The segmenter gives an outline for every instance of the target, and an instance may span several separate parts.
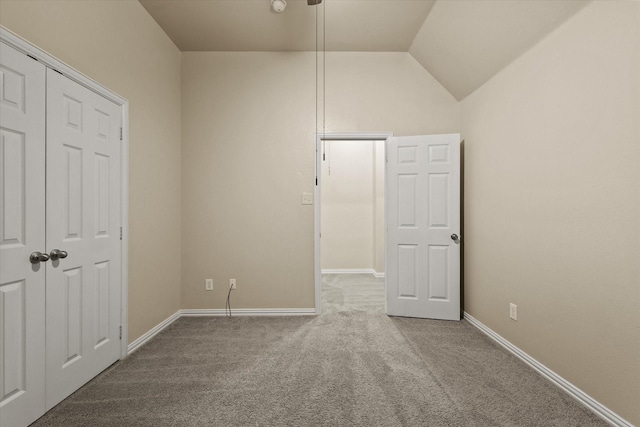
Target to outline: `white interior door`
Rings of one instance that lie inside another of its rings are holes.
[[[66,257],[50,261],[47,266],[46,315],[47,354],[46,375],[46,405],[48,410],[118,359],[120,350],[119,336],[121,296],[120,194],[121,120],[122,114],[119,106],[52,70],[47,69],[47,245],[49,252],[56,250],[63,251]]]
[[[45,252],[45,66],[4,44],[0,43],[0,303],[0,426],[27,425],[43,414],[45,405],[44,385],[45,375],[45,263],[30,263],[30,254],[37,251]]]
[[[386,271],[387,311],[388,315],[453,320],[460,320],[460,140],[460,134],[395,137],[387,139],[386,200],[387,229],[386,248]]]

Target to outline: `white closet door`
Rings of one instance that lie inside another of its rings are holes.
[[[120,209],[121,107],[50,69],[47,74],[47,246],[49,251],[60,250],[68,255],[64,258],[50,261],[47,266],[46,317],[47,328],[46,401],[48,410],[118,359],[120,348],[119,336],[121,259],[120,230]]]
[[[28,425],[43,414],[45,406],[44,384],[45,378],[45,263],[30,263],[30,254],[36,251],[45,252],[45,66],[0,42],[0,426]]]

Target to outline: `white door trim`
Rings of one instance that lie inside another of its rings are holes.
[[[321,183],[322,141],[331,140],[380,140],[384,141],[388,138],[393,136],[393,132],[328,132],[316,134],[316,155],[315,170],[316,184],[314,188],[314,241],[315,263],[315,314],[321,314],[321,288],[322,284],[321,255],[321,243],[320,239],[321,223]]]
[[[120,358],[124,359],[127,355],[128,327],[127,306],[128,296],[128,183],[129,151],[129,127],[128,114],[129,106],[127,100],[61,61],[2,26],[0,26],[0,40],[21,52],[37,60],[44,65],[57,71],[72,80],[113,102],[122,108],[121,183],[121,219],[122,229],[121,252],[122,261],[121,290],[121,317],[122,333]]]

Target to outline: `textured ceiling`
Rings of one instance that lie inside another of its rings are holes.
[[[315,51],[326,40],[326,51],[407,51],[457,99],[464,98],[574,14],[589,1],[583,0],[325,0],[320,6],[307,6],[306,0],[288,0],[285,12],[278,14],[271,12],[270,0],[139,0],[181,51]]]

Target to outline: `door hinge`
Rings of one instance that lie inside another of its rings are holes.
[[[120,227],[120,240],[124,239],[123,238],[123,227]]]
[[[120,131],[120,139],[122,142],[123,138],[123,129],[121,126]]]
[[[122,326],[120,326],[119,329],[119,339],[122,340]]]
[[[315,180],[315,184],[317,187],[318,183],[318,179],[316,176]]]

